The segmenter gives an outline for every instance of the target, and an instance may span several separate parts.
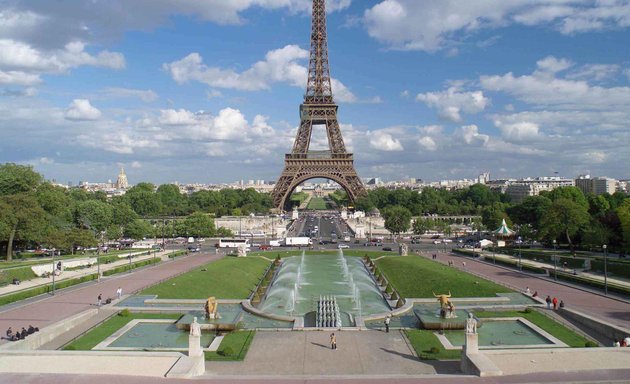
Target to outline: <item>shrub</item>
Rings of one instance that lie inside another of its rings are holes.
[[[531,313],[532,311],[533,310],[529,307],[526,308],[522,311],[527,314]]]
[[[440,349],[439,348],[434,346],[430,348],[430,353],[434,354],[438,354],[440,351]]]
[[[120,311],[118,315],[122,317],[129,317],[131,313],[130,313],[129,309],[122,309],[124,310]]]
[[[585,345],[586,348],[591,348],[598,347],[598,344],[594,342],[589,340],[589,341],[586,342]]]
[[[232,356],[234,355],[234,351],[230,346],[226,346],[220,353],[221,355],[226,356]]]

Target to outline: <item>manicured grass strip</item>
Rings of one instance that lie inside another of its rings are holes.
[[[140,313],[130,313],[126,316],[124,316],[119,313],[99,326],[90,331],[86,334],[63,348],[65,350],[90,350],[134,319],[178,319],[183,315],[179,314]]]
[[[383,272],[389,281],[403,297],[412,298],[418,298],[433,297],[433,292],[439,294],[451,292],[453,297],[495,297],[498,292],[512,292],[511,290],[503,286],[445,265],[417,256],[390,256],[376,261],[378,269]]]
[[[103,276],[108,276],[129,271],[135,269],[148,265],[155,264],[159,263],[161,260],[157,258],[152,259],[148,259],[137,262],[130,264],[125,264],[103,272]]]
[[[275,259],[278,255],[282,258],[296,256],[301,256],[302,250],[297,248],[281,247],[279,248],[275,248],[270,251],[261,251],[248,253],[248,256],[262,256],[271,259]],[[353,257],[360,257],[367,256],[374,258],[388,255],[392,255],[392,252],[384,251],[370,251],[362,250],[344,249],[343,252],[344,256]],[[315,250],[317,251],[306,250],[306,255],[337,255],[339,250]]]
[[[36,277],[35,273],[34,273],[29,265],[24,267],[10,268],[11,269],[0,270],[0,286],[11,284],[14,278],[16,278],[22,281],[26,281],[32,279]],[[50,267],[52,271],[52,263]]]
[[[309,202],[307,208],[307,209],[312,210],[326,210],[328,207],[328,205],[324,199],[325,198],[319,197],[313,197]]]
[[[168,280],[153,287],[144,290],[139,294],[146,295],[157,295],[161,299],[205,299],[211,296],[222,299],[246,299],[258,282],[271,262],[261,258],[249,256],[244,258],[228,257],[199,267],[192,271]]]
[[[426,330],[405,330],[406,335],[419,358],[423,360],[459,360],[461,357],[461,350],[446,350],[432,331]]]
[[[12,294],[7,295],[0,297],[0,306],[32,297],[40,295],[45,293],[49,293],[52,289],[52,284],[47,284],[44,286],[40,286],[35,288],[29,289]],[[89,281],[97,279],[97,274],[90,274],[80,278],[58,281],[60,282],[56,282],[56,289],[60,289],[79,284]]]
[[[205,360],[218,361],[243,361],[255,334],[255,331],[236,331],[226,335],[217,352],[204,352]]]
[[[526,319],[560,340],[571,347],[575,347],[580,348],[585,347],[588,340],[583,337],[572,330],[559,323],[539,312],[534,310],[528,311],[500,311],[496,312],[484,311],[475,312],[475,315],[479,318],[510,317],[521,317]]]

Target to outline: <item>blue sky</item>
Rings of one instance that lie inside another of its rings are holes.
[[[282,170],[284,153],[290,151],[299,121],[298,108],[303,98],[310,33],[310,0],[184,0],[32,1],[7,0],[0,7],[0,162],[31,164],[48,179],[77,182],[114,180],[120,166],[124,166],[131,182],[230,182],[243,179],[275,180]],[[630,154],[630,2],[626,0],[369,0],[334,0],[328,2],[329,51],[334,96],[340,107],[338,116],[347,146],[355,153],[355,164],[360,176],[393,180],[411,177],[433,180],[474,177],[488,171],[492,178],[554,175],[573,177],[583,173],[626,179]],[[314,147],[326,145],[322,130],[315,130]]]

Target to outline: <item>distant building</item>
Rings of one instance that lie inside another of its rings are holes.
[[[597,177],[593,178],[589,175],[580,175],[575,181],[576,187],[580,189],[585,194],[594,193],[592,194],[598,195],[606,193],[613,194],[617,191],[617,180],[605,177]]]
[[[551,191],[559,187],[574,186],[574,180],[557,177],[540,177],[536,178],[529,178],[517,180],[508,185],[505,193],[510,197],[512,202],[519,203],[527,197],[539,195],[542,191]]]
[[[117,189],[127,189],[129,186],[126,174],[123,167],[122,166],[116,182],[115,187]]]

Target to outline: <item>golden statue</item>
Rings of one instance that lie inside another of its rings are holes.
[[[440,307],[443,308],[448,306],[450,302],[448,299],[452,296],[451,295],[450,290],[447,296],[447,294],[436,295],[433,291],[434,298],[435,296],[438,300],[440,304]]]
[[[216,297],[209,297],[205,304],[204,309],[205,309],[206,319],[213,319],[217,318],[217,308],[218,304],[216,299],[214,298]]]

